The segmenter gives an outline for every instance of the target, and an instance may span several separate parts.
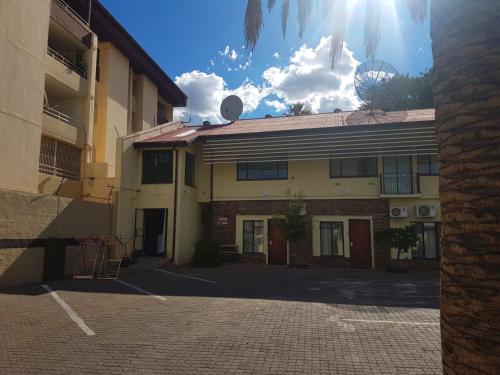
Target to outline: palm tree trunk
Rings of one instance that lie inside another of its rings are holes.
[[[496,0],[433,0],[431,12],[431,32],[435,74],[434,91],[439,149],[441,204],[442,208],[443,248],[441,267],[441,322],[443,365],[444,374],[500,374],[500,2]]]

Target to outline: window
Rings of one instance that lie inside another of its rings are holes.
[[[343,228],[343,222],[331,222],[321,221],[320,224],[320,246],[321,256],[340,256],[344,255]]]
[[[237,163],[237,180],[284,180],[288,179],[288,163],[285,161],[280,161],[276,162],[269,162],[247,163]]]
[[[260,220],[244,220],[243,223],[243,253],[263,253],[264,249],[264,221]]]
[[[60,142],[52,138],[51,138],[42,135],[39,162],[39,172],[46,174],[62,177],[74,180],[80,180],[81,150],[74,146]]]
[[[330,177],[373,177],[377,176],[377,157],[371,158],[360,158],[338,159],[332,159],[330,162]]]
[[[185,159],[185,185],[193,187],[195,186],[195,159],[194,155],[190,154],[191,153],[186,152]]]
[[[418,158],[418,171],[420,175],[438,175],[439,169],[438,170],[437,157],[434,155],[419,155]]]
[[[143,184],[153,184],[172,183],[173,168],[172,167],[172,151],[162,150],[143,150],[142,181]]]
[[[412,223],[415,227],[416,232],[419,238],[419,242],[416,248],[412,249],[412,258],[417,259],[435,259],[440,257],[441,249],[440,251],[441,228],[441,224],[436,222],[431,222],[429,223]]]

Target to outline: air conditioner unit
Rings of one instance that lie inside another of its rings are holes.
[[[403,218],[408,217],[408,211],[406,207],[391,207],[390,210],[390,217],[393,218]]]
[[[432,204],[417,204],[416,207],[416,216],[419,217],[432,217],[436,216],[436,206]]]

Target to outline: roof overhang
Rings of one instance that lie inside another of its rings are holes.
[[[189,146],[189,143],[185,141],[165,142],[159,141],[161,142],[156,142],[138,141],[140,142],[135,142],[133,145],[135,149],[150,149],[167,148],[182,147]]]
[[[437,141],[434,121],[425,122],[346,126],[324,129],[290,131],[211,137],[204,137],[203,160],[205,164],[291,160],[311,160],[360,157],[403,155],[437,154]]]

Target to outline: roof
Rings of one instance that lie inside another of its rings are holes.
[[[372,127],[380,125],[426,123],[434,122],[434,109],[422,109],[418,110],[387,112],[375,112],[371,114],[365,111],[358,111],[335,113],[326,113],[298,116],[292,116],[269,118],[247,119],[240,120],[224,125],[184,126],[175,128],[159,135],[136,142],[135,146],[140,148],[166,146],[179,146],[188,145],[198,140],[224,138],[230,136],[249,136],[296,133],[307,133],[324,130],[357,127]]]
[[[175,107],[179,107],[186,106],[187,97],[183,92],[162,69],[144,50],[105,8],[98,0],[92,0],[91,10],[90,25],[92,31],[96,33],[100,41],[105,42],[110,42],[120,50],[123,54],[127,56],[135,72],[139,74],[144,74],[156,84],[158,88],[159,95],[165,99]]]

